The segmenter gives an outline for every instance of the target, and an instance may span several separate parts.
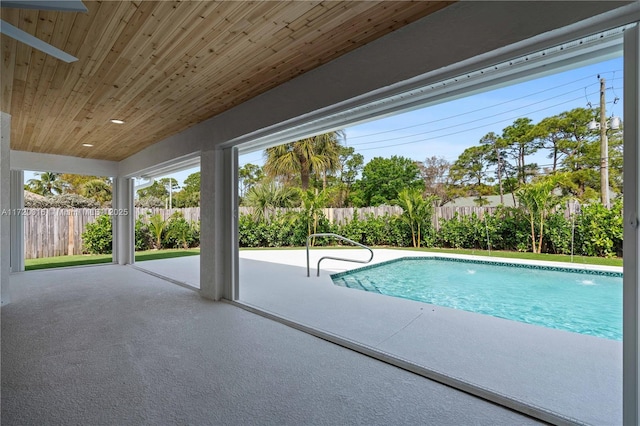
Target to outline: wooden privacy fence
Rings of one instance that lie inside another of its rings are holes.
[[[94,222],[98,216],[105,211],[98,209],[68,209],[51,208],[47,209],[24,209],[24,224],[25,259],[78,254],[82,254],[82,242],[81,235],[84,231],[87,224]]]
[[[82,234],[85,230],[88,223],[93,223],[98,216],[115,212],[109,209],[66,209],[51,208],[47,209],[24,209],[25,259],[82,254],[83,250]],[[397,206],[378,206],[359,208],[329,208],[323,209],[324,214],[331,222],[341,224],[351,220],[357,210],[359,219],[364,219],[369,215],[376,217],[387,215],[393,216],[401,214],[403,210]],[[435,207],[432,219],[435,228],[439,229],[441,219],[450,220],[457,213],[462,216],[475,214],[482,219],[486,213],[492,214],[497,207],[479,207],[475,206],[467,207]],[[135,208],[134,213],[135,220],[140,217],[143,222],[148,222],[149,215],[160,214],[166,222],[176,212],[181,212],[187,221],[196,222],[200,220],[200,207],[176,209],[144,208]],[[579,212],[579,204],[571,203],[565,211],[566,217]],[[251,214],[253,210],[248,207],[239,207],[239,215]],[[300,211],[300,209],[276,209],[275,212]]]
[[[136,219],[140,217],[143,222],[148,223],[148,219],[150,215],[160,214],[166,222],[173,214],[177,212],[181,212],[185,219],[190,222],[196,222],[200,221],[200,207],[182,208],[167,209],[159,208],[147,208],[135,207],[135,217]]]
[[[342,224],[349,221],[353,218],[355,210],[357,211],[359,219],[365,219],[368,215],[372,215],[375,217],[383,216],[387,214],[391,216],[402,214],[403,210],[397,206],[393,206],[381,205],[383,206],[355,208],[326,208],[322,209],[324,215],[330,222],[335,223]],[[284,213],[292,211],[298,212],[302,210],[301,208],[278,208],[267,211],[265,216],[268,218],[275,214]],[[239,215],[251,215],[255,210],[251,207],[241,206],[239,209]]]
[[[402,215],[403,209],[397,206],[380,205],[382,206],[355,208],[328,208],[322,209],[325,216],[331,223],[343,224],[351,220],[357,210],[359,220],[363,220],[370,215],[377,217],[386,215],[393,216]],[[450,220],[457,214],[460,216],[470,216],[475,214],[482,220],[486,214],[492,215],[498,207],[480,206],[447,206],[445,207],[434,207],[432,218],[432,223],[436,231],[440,229],[440,220]],[[570,203],[565,210],[565,217],[569,218],[572,214],[580,212],[580,205],[576,203]],[[267,213],[267,217],[279,213],[284,213],[288,211],[300,211],[300,208],[289,209],[283,208],[279,208]],[[240,215],[253,213],[253,208],[241,206],[239,210]]]
[[[82,234],[85,230],[87,224],[95,222],[97,217],[103,214],[116,214],[115,210],[105,209],[70,209],[50,208],[46,209],[23,209],[25,253],[25,259],[83,254],[83,247]],[[174,212],[180,211],[187,220],[192,222],[200,220],[200,208],[173,209],[135,208],[134,213],[134,218],[141,217],[142,221],[147,222],[150,214],[160,214],[166,222]]]

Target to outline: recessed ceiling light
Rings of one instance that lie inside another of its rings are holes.
[[[92,147],[95,145],[87,143],[83,143],[82,146],[87,147]]]
[[[110,121],[115,124],[124,124],[125,122],[123,120],[115,119],[111,119]]]

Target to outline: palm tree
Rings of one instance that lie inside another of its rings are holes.
[[[530,222],[531,232],[532,249],[533,253],[540,253],[542,247],[544,224],[545,219],[552,209],[556,207],[561,202],[562,198],[554,194],[554,190],[558,184],[561,177],[560,175],[552,175],[538,181],[523,185],[517,192],[518,199],[521,205],[528,214],[528,221]],[[538,241],[536,244],[536,225],[538,225]]]
[[[295,188],[279,185],[272,181],[268,182],[264,182],[253,187],[248,191],[243,203],[253,208],[253,215],[254,221],[258,222],[265,219],[279,207],[285,208],[292,207],[297,204],[299,190]]]
[[[316,190],[308,190],[302,193],[302,207],[301,218],[305,221],[307,226],[308,236],[315,234],[321,217],[323,208],[325,208],[329,200],[328,191],[320,191]],[[311,245],[315,245],[315,236]]]
[[[29,179],[28,184],[30,191],[43,196],[50,196],[62,193],[63,191],[63,183],[59,178],[60,174],[52,172],[44,172],[35,174],[40,177],[37,179]]]
[[[107,182],[102,179],[95,179],[85,182],[82,186],[82,196],[93,199],[103,205],[108,201],[112,200],[112,186]]]
[[[268,175],[272,177],[281,176],[300,175],[302,189],[306,191],[309,187],[310,176],[314,172],[322,174],[324,185],[326,185],[326,173],[336,169],[339,162],[339,150],[340,142],[344,135],[342,131],[327,133],[270,148],[265,151],[266,160],[264,168]]]
[[[405,188],[398,193],[398,199],[394,201],[404,210],[400,218],[411,227],[413,247],[420,247],[422,235],[421,230],[427,227],[433,211],[433,202],[438,198],[434,196],[423,198],[422,193],[419,189],[413,188]]]
[[[327,174],[330,172],[334,172],[340,169],[340,155],[341,149],[340,141],[345,139],[345,134],[343,130],[339,130],[334,132],[321,134],[315,137],[318,154],[325,157],[325,162],[319,171],[322,178],[322,189],[326,191],[327,185]]]
[[[155,245],[156,249],[161,249],[162,245],[162,234],[166,226],[166,222],[160,214],[154,214],[149,217],[149,228],[151,229],[152,233],[155,238]]]

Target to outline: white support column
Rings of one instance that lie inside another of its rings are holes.
[[[10,268],[11,272],[20,272],[24,271],[24,216],[21,214],[11,214],[11,231]],[[10,184],[11,186],[10,195],[11,212],[22,212],[24,208],[24,172],[20,170],[11,170]]]
[[[229,197],[229,220],[226,224],[229,233],[230,273],[230,279],[228,293],[225,297],[229,300],[238,300],[240,295],[239,290],[239,247],[238,224],[239,209],[238,186],[238,171],[239,167],[238,158],[239,156],[237,148],[227,148],[225,152],[226,163],[228,168],[227,173],[229,181],[227,184],[230,192]]]
[[[9,278],[10,280],[10,254],[11,248],[10,241],[11,237],[10,200],[10,147],[11,115],[0,111],[0,304],[3,305],[10,303]]]
[[[214,300],[226,299],[233,300],[238,299],[238,250],[237,227],[237,167],[238,156],[236,148],[227,148],[223,150],[218,149],[203,151],[201,155],[201,227],[200,244],[201,248],[200,263],[200,292],[202,297]]]
[[[133,264],[135,259],[135,233],[134,226],[135,220],[134,213],[134,180],[131,178],[114,178],[112,203],[113,211],[112,223],[113,235],[113,262],[122,265],[129,264]]]
[[[624,198],[624,267],[623,290],[623,425],[640,425],[640,341],[639,337],[640,325],[640,276],[639,272],[640,254],[640,230],[638,226],[640,207],[640,198],[638,193],[640,185],[640,32],[639,23],[632,28],[625,30],[624,37]]]

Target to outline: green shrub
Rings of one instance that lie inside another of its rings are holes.
[[[622,200],[618,199],[613,205],[611,209],[608,209],[600,203],[596,203],[582,206],[581,212],[576,218],[576,244],[581,254],[589,256],[600,256],[611,257],[622,254],[623,227],[622,210]]]
[[[571,254],[572,227],[571,220],[566,219],[562,210],[549,215],[546,220],[543,239],[543,251],[556,254]],[[575,243],[574,245],[574,253],[575,251]]]
[[[337,228],[337,233],[365,245],[384,245],[406,247],[412,245],[411,232],[410,226],[404,222],[397,216],[391,216],[387,215],[376,217],[372,214],[366,215],[364,220],[359,219],[357,212],[354,212],[354,216],[352,220],[345,223]],[[424,231],[422,236],[425,243],[430,240],[430,233]]]
[[[85,251],[91,254],[108,254],[112,253],[112,223],[110,215],[102,215],[97,217],[96,222],[87,224],[85,231],[82,235],[82,238]]]
[[[148,225],[141,220],[141,216],[135,220],[135,251],[142,251],[150,249],[153,247],[153,237],[149,228]]]
[[[470,216],[464,216],[460,215],[456,212],[453,218],[449,220],[441,219],[438,237],[438,243],[444,247],[457,248],[486,248],[486,230],[484,238],[482,234],[484,223],[482,224],[475,213]],[[484,239],[484,246],[480,241]]]
[[[498,250],[521,251],[530,251],[531,247],[530,234],[530,228],[522,210],[511,207],[498,207],[493,214],[487,217],[487,225],[489,229],[489,239],[492,249]]]
[[[66,209],[75,208],[99,208],[101,204],[92,199],[75,194],[63,194],[61,195],[57,195],[41,198],[37,198],[26,196],[24,202],[25,208],[62,208]]]
[[[469,216],[461,216],[457,212],[451,220],[441,219],[439,231],[435,238],[436,244],[443,247],[471,249],[487,249],[489,245],[493,250],[509,250],[526,251],[531,248],[526,219],[520,210],[514,208],[500,207],[492,214],[487,214],[481,219],[474,213]]]
[[[135,199],[135,207],[150,208],[164,208],[165,206],[164,201],[157,197],[150,195],[143,198]]]
[[[186,220],[181,212],[177,210],[167,221],[162,234],[162,246],[166,248],[182,248],[186,249],[196,245],[199,243],[199,238],[198,231],[191,223]]]
[[[308,234],[308,223],[306,219],[302,214],[294,215],[289,215],[278,213],[272,217],[268,221],[263,219],[256,222],[250,215],[241,215],[238,222],[238,229],[239,243],[240,247],[277,247],[294,246],[301,247],[306,245],[306,241]],[[322,214],[317,221],[316,233],[335,232],[335,228]],[[317,238],[314,245],[322,245],[333,244],[335,240],[327,238]]]

